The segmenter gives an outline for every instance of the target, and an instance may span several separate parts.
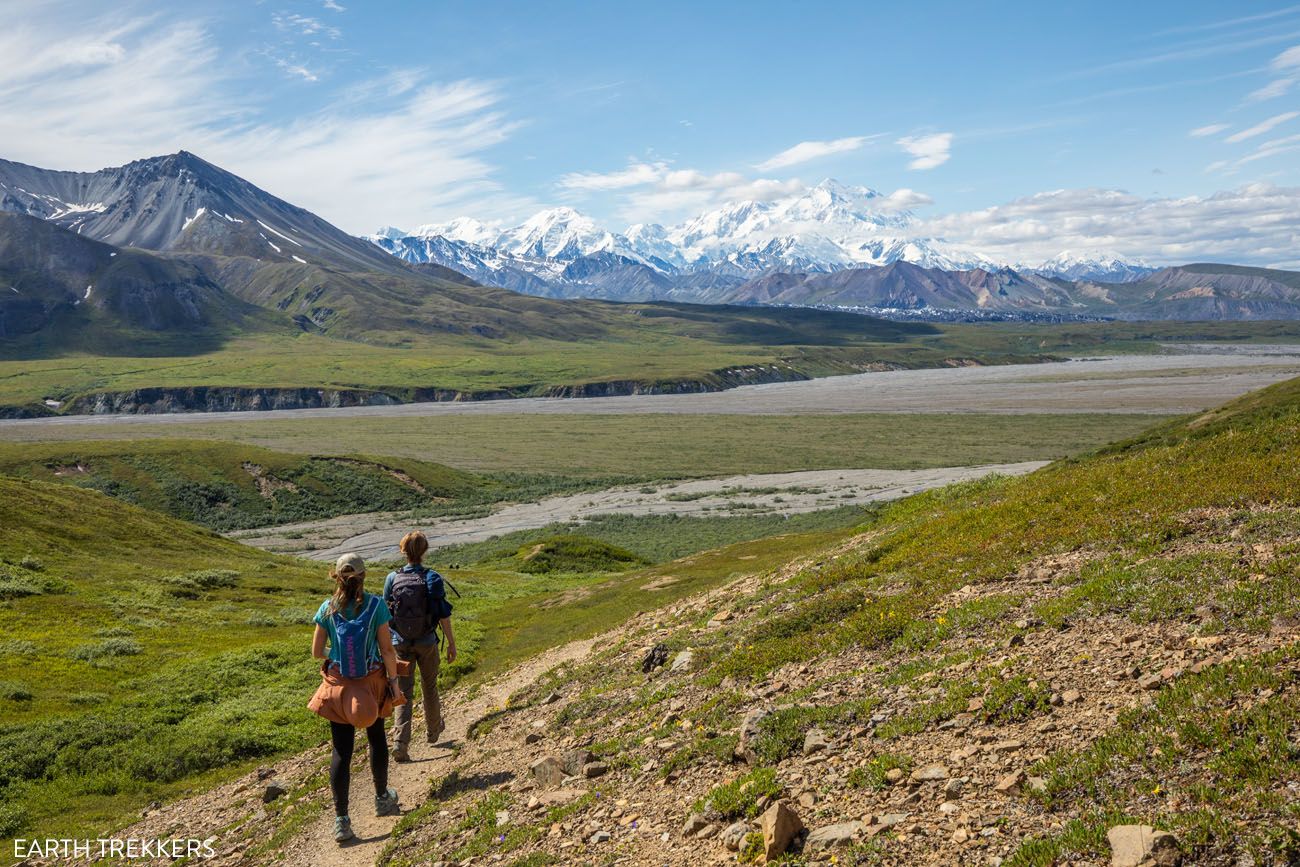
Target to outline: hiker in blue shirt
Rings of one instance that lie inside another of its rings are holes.
[[[336,812],[334,838],[340,845],[355,838],[349,813],[350,764],[353,756],[356,728],[364,728],[370,747],[370,763],[375,789],[375,810],[377,817],[399,814],[398,793],[388,785],[388,752],[383,720],[391,714],[395,706],[405,706],[405,700],[397,685],[398,663],[390,636],[390,611],[382,598],[364,591],[365,563],[359,555],[351,553],[340,556],[330,574],[336,586],[333,595],[322,603],[316,615],[312,649],[313,657],[322,661],[322,681],[307,707],[330,722],[332,749],[330,781]]]
[[[415,673],[413,669],[418,666],[423,696],[428,744],[436,744],[445,726],[441,713],[437,682],[440,667],[438,627],[446,640],[446,659],[449,664],[455,661],[457,653],[451,621],[452,605],[447,601],[443,578],[437,572],[422,565],[422,559],[430,546],[424,533],[414,531],[401,538],[400,549],[408,563],[387,577],[382,594],[392,613],[391,634],[398,658],[412,663],[398,681],[402,693],[412,700],[396,708],[394,715],[392,756],[396,762],[410,761],[411,719]]]

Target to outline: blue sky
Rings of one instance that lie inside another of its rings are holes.
[[[0,156],[51,167],[89,169],[185,147],[357,233],[388,223],[407,228],[460,215],[517,221],[540,207],[571,204],[616,229],[638,221],[671,222],[730,199],[782,195],[827,176],[889,192],[905,190],[934,230],[975,245],[1033,245],[1045,235],[1156,259],[1199,254],[1260,258],[1273,265],[1300,258],[1297,186],[1300,175],[1300,5],[1258,2],[751,3],[385,2],[294,0],[113,4],[0,0],[0,16],[17,24],[0,35],[0,56],[19,59],[0,74]],[[1179,233],[1186,219],[1214,230]]]

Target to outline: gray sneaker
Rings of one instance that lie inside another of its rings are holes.
[[[400,809],[398,801],[398,794],[395,789],[389,787],[385,795],[378,795],[375,800],[376,816],[391,816],[400,814]]]
[[[355,838],[349,816],[340,816],[336,818],[334,829],[334,840],[341,844]]]

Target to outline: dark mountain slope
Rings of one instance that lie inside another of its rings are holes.
[[[293,261],[292,256],[400,274],[408,269],[370,244],[345,233],[312,213],[275,197],[241,178],[185,151],[89,173],[53,171],[0,159],[0,210],[18,211],[45,219],[106,243],[156,250],[187,250],[224,255],[250,255],[265,259]]]
[[[138,250],[121,249],[83,237],[46,221],[24,215],[0,212],[0,338],[11,339],[33,334],[57,323],[65,327],[92,324],[102,331],[115,329],[190,332],[230,327],[250,320],[266,318],[262,311],[231,296],[200,269],[191,264]]]

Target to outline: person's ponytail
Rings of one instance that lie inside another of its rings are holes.
[[[329,604],[329,610],[331,614],[337,613],[351,604],[359,607],[363,600],[363,593],[364,573],[352,573],[345,575],[340,575],[337,571],[332,569],[330,573],[335,582],[335,589]]]

